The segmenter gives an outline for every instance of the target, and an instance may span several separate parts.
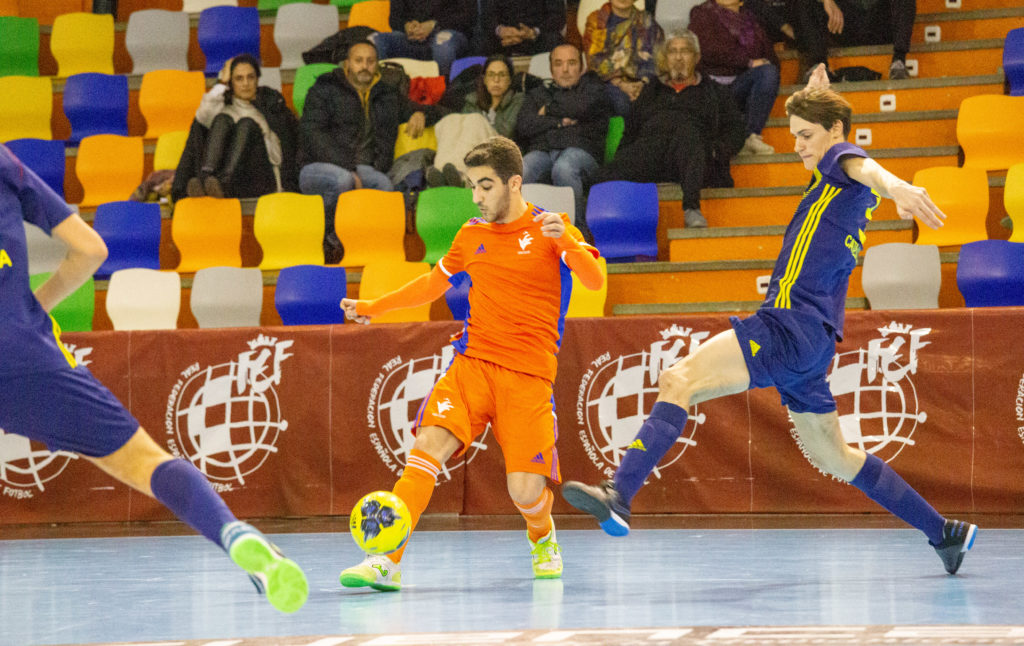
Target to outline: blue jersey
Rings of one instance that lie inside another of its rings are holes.
[[[48,233],[75,211],[32,171],[24,166],[5,146],[0,145],[0,376],[45,372],[76,365],[73,358],[60,342],[58,326],[37,301],[30,288],[26,239],[23,221],[33,223]]]
[[[813,178],[785,232],[782,249],[774,268],[763,308],[783,308],[810,314],[820,319],[841,339],[849,278],[864,243],[867,223],[880,202],[880,196],[870,188],[848,177],[839,164],[841,157],[849,155],[868,157],[864,150],[846,142],[831,146],[815,169]]]

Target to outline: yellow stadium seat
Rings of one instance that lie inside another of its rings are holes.
[[[422,262],[374,262],[366,265],[362,271],[359,293],[359,299],[374,299],[392,291],[431,271],[430,265]],[[373,323],[386,323],[426,321],[430,320],[430,303],[415,307],[392,311],[372,319]]]
[[[1024,162],[1024,96],[978,95],[964,99],[961,103],[957,118],[956,129],[957,139],[964,152],[964,166],[989,170],[1007,169],[1013,164]]]
[[[325,225],[323,199],[318,195],[306,195],[295,193],[283,192],[261,196],[257,202],[254,219],[254,234],[263,251],[263,257],[259,267],[264,270],[278,270],[291,265],[324,264],[323,242]]]
[[[367,26],[381,32],[392,32],[389,21],[390,11],[390,0],[365,0],[352,6],[349,12],[347,27],[362,25]]]
[[[180,261],[177,272],[194,272],[206,267],[220,266],[241,267],[242,214],[240,200],[233,198],[198,197],[181,199],[175,204],[171,229],[172,238],[180,254]]]
[[[58,64],[58,76],[67,77],[77,73],[92,72],[114,74],[113,58],[114,46],[114,22],[112,14],[97,14],[81,12],[74,12],[57,16],[53,24],[50,43],[51,51]]]
[[[154,153],[154,170],[176,170],[185,147],[189,133],[187,130],[168,132],[161,134],[157,140]]]
[[[605,279],[601,288],[597,290],[589,290],[582,284],[576,274],[572,274],[573,287],[571,297],[566,316],[570,318],[585,317],[604,317],[604,310],[607,294],[607,262],[602,256],[598,261]]]
[[[205,75],[201,71],[155,70],[143,74],[138,98],[140,110],[147,124],[145,138],[155,138],[167,132],[185,130],[189,129],[206,89]]]
[[[84,190],[84,195],[80,207],[94,207],[106,202],[127,200],[143,179],[144,167],[144,152],[143,139],[139,137],[126,137],[118,135],[103,134],[84,137],[78,147],[75,172]]]
[[[363,266],[376,261],[404,261],[405,207],[402,193],[367,189],[346,191],[339,196],[335,218],[335,232],[344,246],[344,253],[341,264],[346,267]]]
[[[1009,238],[1010,242],[1024,242],[1024,163],[1012,165],[1006,175],[1004,191],[1004,206],[1012,222],[1012,232]]]
[[[435,130],[433,126],[427,127],[419,137],[414,139],[406,133],[407,123],[403,123],[399,127],[395,145],[394,158],[396,159],[402,155],[411,151],[421,149],[430,149],[436,151],[438,146]]]
[[[989,190],[986,170],[978,168],[933,167],[916,171],[912,184],[926,188],[933,202],[948,216],[943,226],[936,230],[918,223],[918,236],[914,243],[925,245],[948,246],[961,245],[973,241],[987,239],[986,222],[989,205]]]
[[[21,138],[52,139],[51,120],[53,98],[51,79],[47,77],[8,76],[0,78],[0,143]]]

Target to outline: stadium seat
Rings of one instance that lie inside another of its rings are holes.
[[[168,132],[160,135],[157,141],[154,152],[153,163],[154,170],[176,170],[185,147],[189,133],[187,130]]]
[[[86,137],[80,142],[76,159],[76,174],[84,190],[84,195],[80,207],[94,207],[105,202],[127,200],[143,179],[144,165],[144,146],[142,137],[125,137],[117,135],[102,134]]]
[[[535,76],[541,79],[551,79],[550,60],[550,52],[543,52],[531,56],[528,69],[528,74]]]
[[[352,27],[361,25],[370,27],[380,32],[392,32],[389,21],[390,11],[390,2],[386,0],[364,0],[351,6],[347,26]]]
[[[161,212],[159,204],[130,201],[118,201],[101,204],[97,207],[92,225],[107,245],[108,257],[94,275],[99,279],[106,279],[117,270],[137,267],[153,269],[160,269],[161,223]]]
[[[616,115],[609,118],[605,144],[604,163],[609,163],[613,160],[624,133],[624,129],[625,125],[623,117]]]
[[[587,19],[589,15],[603,6],[608,0],[580,0],[577,10],[577,25],[581,37],[584,33]],[[639,9],[643,10],[645,6],[645,0],[635,0],[634,5]]]
[[[1019,27],[1008,32],[1004,42],[1003,56],[1002,60],[1004,73],[1011,96],[1024,96],[1024,27]]]
[[[1024,242],[1024,162],[1010,167],[1005,178],[1004,195],[1004,203],[1005,209],[1012,222],[1012,230],[1009,240],[1013,242]]]
[[[26,238],[29,274],[35,274],[53,272],[68,254],[68,246],[62,241],[49,235],[36,225],[24,221],[24,228]]]
[[[19,139],[6,142],[6,146],[29,168],[33,171],[51,187],[61,198],[65,198],[64,189],[65,167],[65,144],[61,141],[34,139]]]
[[[961,101],[956,124],[957,139],[964,152],[964,166],[989,170],[1006,169],[1015,163],[1024,162],[1024,96],[986,95],[975,95]]]
[[[572,272],[572,293],[566,314],[567,318],[591,317],[604,317],[604,310],[607,297],[607,260],[602,257],[598,259],[605,281],[600,289],[592,290],[585,287],[576,274]]]
[[[58,76],[69,77],[76,74],[91,72],[114,75],[113,57],[114,51],[114,17],[110,14],[97,14],[82,12],[74,12],[57,16],[53,24],[50,40],[50,49],[58,64]]]
[[[303,65],[302,52],[309,50],[326,38],[338,32],[339,20],[339,12],[337,6],[303,3],[294,3],[281,6],[277,11],[274,27],[273,38],[281,54],[280,68],[296,69]]]
[[[362,271],[358,298],[371,300],[386,294],[431,271],[430,265],[422,262],[375,262],[367,264]],[[372,323],[388,323],[426,321],[430,320],[431,303],[427,303],[418,307],[399,309],[373,318]]]
[[[261,74],[259,80],[259,86],[271,88],[280,92],[282,91],[281,67],[269,67],[263,66],[261,69]]]
[[[138,97],[139,108],[147,124],[145,138],[156,138],[167,132],[189,130],[206,89],[206,81],[204,75],[197,71],[165,70],[155,70],[143,74]]]
[[[182,11],[190,13],[199,13],[208,8],[224,6],[237,7],[238,3],[237,0],[183,0],[182,5]]]
[[[259,326],[263,302],[263,278],[261,270],[257,268],[218,267],[202,268],[196,272],[192,284],[190,296],[190,308],[200,328],[249,327]]]
[[[987,238],[986,221],[989,205],[989,189],[986,171],[979,168],[933,167],[916,171],[912,184],[926,188],[934,203],[948,216],[943,227],[936,230],[918,223],[918,235],[915,243],[921,245],[953,246]]]
[[[277,10],[288,4],[294,4],[309,3],[313,0],[258,0],[257,7],[261,12],[268,11]]]
[[[190,35],[190,23],[188,13],[181,11],[171,11],[160,9],[146,9],[133,11],[128,18],[125,36],[125,46],[132,59],[133,65],[132,73],[137,75],[156,70],[188,70],[188,51]]]
[[[575,200],[572,188],[567,186],[554,186],[547,184],[531,183],[522,185],[522,196],[529,202],[548,211],[561,212],[568,214],[570,222],[575,223]]]
[[[300,265],[283,268],[279,273],[275,289],[275,305],[284,325],[340,324],[344,322],[345,316],[339,302],[347,295],[347,277],[345,268],[313,265]]]
[[[177,272],[194,272],[202,268],[216,266],[241,267],[242,214],[240,200],[232,198],[197,197],[180,199],[176,204],[172,218],[171,232],[172,238],[181,255]]]
[[[436,151],[438,146],[438,142],[435,127],[431,126],[425,128],[419,137],[414,139],[407,134],[407,122],[399,125],[398,132],[395,143],[394,156],[395,159],[411,151],[422,149],[428,149]]]
[[[0,0],[0,16],[11,16],[16,17],[19,15],[18,4],[17,0]]]
[[[20,76],[0,77],[0,142],[23,138],[52,140],[51,126],[52,104],[53,99],[51,78],[45,77]]]
[[[177,272],[138,268],[129,268],[112,273],[107,290],[105,308],[115,330],[176,329],[180,309],[181,291],[181,279]]]
[[[426,248],[426,252],[423,261],[432,264],[436,263],[449,249],[459,229],[471,218],[480,216],[479,210],[473,202],[471,189],[466,188],[443,186],[424,190],[419,193],[416,206],[416,229]]]
[[[38,76],[39,42],[39,24],[35,18],[25,18],[14,16],[1,16],[0,21],[0,76]]]
[[[301,117],[303,110],[306,95],[318,76],[322,74],[331,72],[339,67],[337,65],[328,63],[314,63],[305,65],[296,69],[292,89],[292,94],[293,104],[297,114]]]
[[[472,282],[468,273],[464,271],[455,274],[448,279],[451,285],[445,293],[446,302],[452,314],[454,320],[459,321],[464,321],[469,315],[469,305],[468,296],[470,287]]]
[[[343,192],[339,197],[335,218],[335,232],[344,246],[344,253],[341,264],[346,267],[361,266],[378,261],[404,261],[405,207],[403,196],[400,192],[384,191],[372,189],[360,189]]]
[[[71,332],[92,331],[95,305],[95,284],[93,278],[89,277],[86,281],[51,310],[50,315],[56,320],[62,332]],[[50,277],[52,273],[42,273],[30,275],[30,286],[33,291]]]
[[[440,76],[440,71],[437,62],[432,60],[421,60],[409,58],[397,57],[382,60],[381,62],[388,62],[397,64],[401,66],[410,78],[422,77],[429,78]],[[380,0],[367,0],[367,2],[375,2]]]
[[[354,5],[360,2],[366,1],[368,0],[329,0],[330,4],[336,5],[341,8],[350,9]]]
[[[667,2],[662,2],[656,5],[654,19],[661,26],[665,34],[675,31],[683,30],[688,28],[690,12],[693,6],[699,4],[704,0],[675,0]]]
[[[90,72],[71,75],[66,81],[63,92],[63,110],[71,125],[71,134],[68,140],[73,145],[88,136],[100,134],[128,135],[129,90],[127,75],[112,75]]]
[[[594,237],[595,244],[603,256],[610,261],[632,259],[638,256],[657,257],[658,194],[656,184],[619,181],[596,183],[591,189],[587,201],[586,222]]]
[[[260,27],[258,10],[254,7],[214,6],[201,10],[197,30],[197,37],[200,48],[206,57],[205,72],[206,76],[216,76],[227,60],[239,54],[248,53],[260,59]]]
[[[938,246],[895,242],[869,246],[865,252],[861,279],[864,292],[872,310],[919,309],[937,309],[941,283],[941,264]]]
[[[305,264],[323,264],[324,212],[323,198],[318,195],[306,195],[288,192],[263,195],[257,201],[254,218],[254,234],[263,251],[263,257],[259,267],[264,270],[277,270],[287,266]]]
[[[449,73],[449,81],[457,78],[459,74],[468,68],[474,65],[484,65],[487,59],[487,56],[469,56],[454,60]]]
[[[980,240],[963,245],[960,252],[957,270],[957,285],[968,307],[1009,306],[1024,306],[1024,243],[999,240]]]

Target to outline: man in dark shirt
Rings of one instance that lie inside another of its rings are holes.
[[[490,54],[503,53],[507,55],[531,55],[550,51],[563,41],[562,32],[566,25],[566,12],[563,0],[482,0],[478,30],[474,38],[472,50],[477,53]]]
[[[441,75],[447,77],[453,61],[466,52],[477,16],[477,5],[475,0],[391,0],[389,21],[392,31],[388,33],[381,32],[371,36],[377,48],[381,59],[400,57],[428,60],[433,59],[438,63]]]

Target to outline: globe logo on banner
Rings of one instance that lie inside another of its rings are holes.
[[[700,343],[709,336],[709,332],[674,325],[660,332],[661,338],[637,353],[612,357],[609,351],[592,360],[579,385],[576,412],[578,435],[591,462],[604,476],[611,477],[656,400],[658,392],[657,380],[661,372],[696,350]],[[680,438],[654,471],[656,477],[661,477],[661,470],[675,463],[689,447],[697,445],[694,437],[699,426],[707,420],[695,406]]]
[[[906,447],[915,444],[913,436],[919,424],[926,421],[928,413],[920,410],[916,389],[909,375],[917,373],[919,351],[930,343],[922,339],[932,331],[928,328],[914,329],[910,326],[893,322],[879,330],[880,338],[869,341],[868,347],[836,355],[828,379],[840,413],[839,420],[845,442],[890,462]]]
[[[270,455],[277,452],[276,443],[280,434],[289,428],[287,420],[283,419],[275,386],[280,384],[282,362],[293,355],[285,352],[294,342],[261,335],[248,343],[250,350],[239,353],[235,360],[203,368],[196,363],[183,370],[169,397],[166,418],[168,448],[175,455],[189,460],[208,477],[219,491],[231,491],[234,484],[245,485],[246,477],[260,468]]]
[[[454,358],[454,347],[445,344],[440,353],[406,360],[399,356],[393,357],[382,366],[370,389],[366,420],[367,426],[370,430],[369,439],[378,457],[393,474],[400,475],[415,441],[413,430],[421,406]],[[472,461],[479,451],[488,449],[485,442],[489,430],[489,426],[470,446],[462,459],[455,463],[442,465],[441,475],[447,480],[451,480],[451,472]]]

